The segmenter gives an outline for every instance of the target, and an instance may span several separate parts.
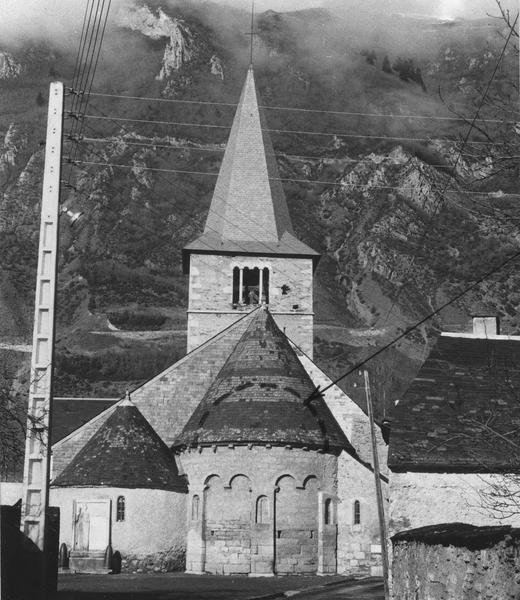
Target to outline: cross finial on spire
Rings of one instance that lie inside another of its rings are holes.
[[[123,399],[120,403],[121,406],[131,406],[133,405],[130,397],[130,393],[128,389],[126,389],[124,401]]]
[[[258,33],[254,31],[254,0],[252,0],[251,11],[251,24],[250,31],[245,34],[250,36],[250,66],[254,65],[253,64],[253,46],[254,36],[259,34]]]

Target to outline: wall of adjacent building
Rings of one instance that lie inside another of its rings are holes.
[[[225,574],[255,574],[336,572],[336,542],[337,460],[334,455],[296,448],[256,446],[245,446],[204,448],[183,452],[181,462],[189,481],[187,571]],[[259,498],[266,498],[264,518],[257,519]],[[326,500],[330,500],[329,522],[325,523],[324,512]],[[192,509],[195,495],[198,499],[198,511]]]
[[[241,317],[245,310],[251,310],[250,305],[233,309],[233,271],[234,267],[269,268],[269,310],[282,331],[308,354],[312,357],[313,331],[313,309],[312,284],[313,272],[312,260],[307,258],[254,257],[206,255],[192,254],[190,260],[189,300],[188,315],[188,352],[195,348]],[[288,290],[286,294],[281,293],[284,285]]]
[[[390,473],[390,519],[389,523],[390,535],[413,528],[448,522],[459,522],[482,526],[489,525],[510,524],[516,527],[520,526],[520,511],[508,518],[500,518],[500,514],[491,510],[488,493],[493,485],[501,485],[501,480],[508,484],[508,475],[505,480],[500,475],[452,473],[424,473],[407,472],[403,473]]]
[[[338,572],[343,573],[363,572],[375,575],[381,574],[381,550],[379,520],[376,500],[375,481],[373,473],[344,451],[338,459],[338,495],[339,499],[337,511],[338,533]],[[354,523],[354,503],[359,501],[359,524]],[[387,485],[382,482],[386,501]],[[385,500],[386,515],[388,513],[388,505]]]
[[[367,465],[374,465],[369,419],[362,409],[337,386],[333,385],[323,393],[325,402],[360,458],[366,465],[362,464],[344,451],[338,460],[338,571],[344,573],[363,571],[378,575],[381,570],[381,552],[379,522],[376,499],[374,472]],[[330,378],[302,352],[296,349],[298,357],[316,386],[324,390],[331,382]],[[376,438],[380,470],[383,475],[388,474],[387,461],[387,446],[382,437],[380,429],[376,425]],[[388,521],[388,485],[382,478],[381,482],[385,501],[385,514]],[[354,525],[354,504],[357,500],[360,504],[361,523]]]
[[[70,550],[73,546],[73,502],[83,502],[101,499],[111,499],[111,538],[113,551],[119,551],[122,557],[124,570],[150,570],[156,567],[162,570],[184,569],[184,559],[186,543],[186,506],[187,494],[163,490],[145,489],[127,489],[103,487],[91,488],[50,488],[50,505],[60,507],[60,545],[65,542]],[[125,520],[121,522],[116,521],[117,499],[120,495],[125,498]]]

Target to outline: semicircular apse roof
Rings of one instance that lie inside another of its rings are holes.
[[[286,337],[280,330],[266,308],[262,307],[258,310],[173,446],[175,448],[198,445],[208,445],[241,444],[245,443],[299,446],[338,452],[343,449],[355,453],[352,447],[312,382]]]
[[[111,487],[157,489],[185,492],[187,488],[184,478],[179,475],[175,459],[172,453],[133,403],[128,399],[120,403],[106,421],[51,484],[54,487]]]

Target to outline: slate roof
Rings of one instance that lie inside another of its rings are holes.
[[[285,336],[279,329],[265,307],[256,312],[250,323],[184,428],[173,447],[178,448],[191,445],[234,444],[252,443],[259,444],[288,445],[335,451],[346,450],[354,454],[353,449],[321,397],[305,402],[315,390],[314,385]]]
[[[429,545],[450,545],[477,550],[490,547],[504,540],[509,535],[516,540],[520,540],[520,528],[514,528],[510,525],[482,526],[476,526],[466,523],[454,522],[450,523],[436,524],[402,531],[391,537],[392,543],[409,542],[420,542]]]
[[[240,241],[224,239],[213,232],[205,232],[193,242],[187,245],[183,250],[183,269],[186,274],[189,268],[189,252],[193,251],[202,254],[210,254],[255,255],[259,256],[272,255],[288,257],[307,257],[312,258],[315,267],[321,255],[296,238],[293,234],[286,231],[279,240],[265,241]]]
[[[264,114],[259,105],[253,70],[251,66],[247,74],[216,183],[203,235],[183,249],[183,260],[185,271],[188,266],[187,254],[200,251],[270,254],[292,254],[319,257],[317,253],[295,238],[277,165]]]
[[[114,411],[62,472],[56,478],[52,483],[52,487],[111,487],[159,489],[186,492],[186,481],[179,475],[175,460],[171,452],[136,407],[128,399],[117,405]]]
[[[391,427],[388,464],[392,471],[445,472],[520,472],[520,453],[517,449],[520,444],[520,341],[501,336],[485,338],[459,337],[441,335],[401,402],[390,412]]]
[[[53,398],[52,407],[51,445],[64,438],[81,426],[117,402],[118,398],[61,398]]]

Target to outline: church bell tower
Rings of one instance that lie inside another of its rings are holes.
[[[252,65],[248,71],[235,116],[214,191],[203,234],[183,249],[183,265],[185,273],[189,273],[188,352],[192,350],[262,304],[267,305],[271,314],[282,331],[307,354],[312,357],[313,335],[313,272],[320,255],[295,237],[264,115],[259,105]]]

